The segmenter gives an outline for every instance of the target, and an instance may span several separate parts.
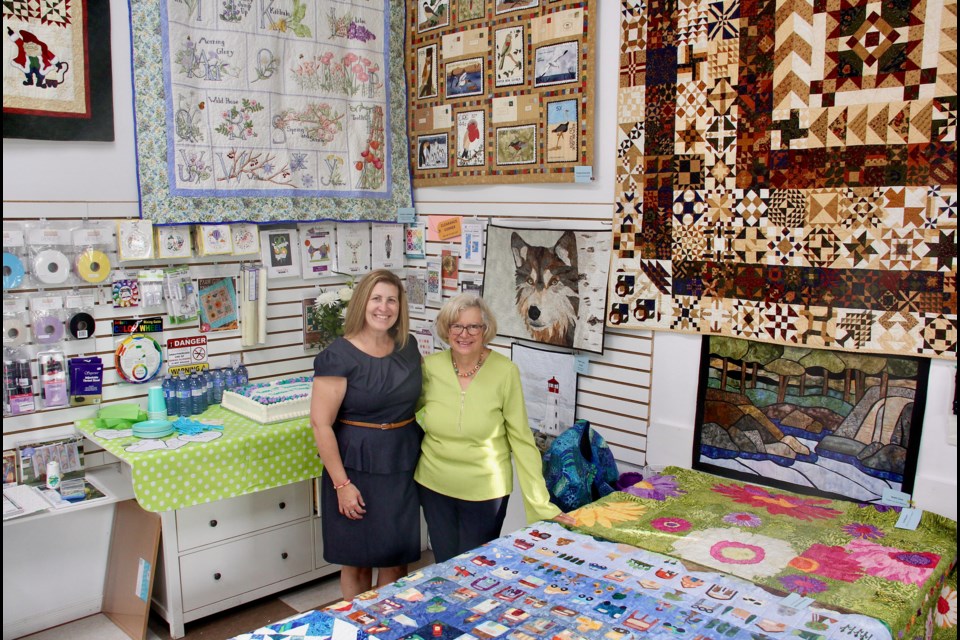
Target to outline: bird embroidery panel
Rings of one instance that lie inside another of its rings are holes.
[[[520,84],[524,82],[525,58],[524,48],[525,44],[523,25],[496,30],[495,38],[496,42],[495,73],[495,83],[497,87],[511,86]]]
[[[485,112],[481,110],[457,113],[457,167],[484,166],[485,117]]]
[[[547,106],[547,141],[546,148],[547,162],[566,162],[575,161],[579,144],[578,139],[579,124],[578,117],[578,101],[570,99],[550,102]]]
[[[534,74],[535,87],[556,85],[578,81],[579,46],[575,40],[558,44],[541,47],[536,50]]]
[[[437,44],[432,44],[421,48],[417,50],[417,76],[416,95],[418,99],[433,98],[438,95],[437,68]]]
[[[536,130],[536,125],[524,125],[518,126],[497,128],[496,132],[497,146],[497,165],[528,164],[536,163],[537,158],[536,151],[537,147]]]

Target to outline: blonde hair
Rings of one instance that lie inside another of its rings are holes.
[[[468,293],[462,293],[452,298],[445,303],[439,312],[436,319],[436,333],[445,343],[449,344],[449,331],[450,325],[455,323],[462,312],[471,308],[476,308],[480,310],[485,328],[481,338],[484,346],[489,344],[497,333],[497,323],[494,315],[484,300],[474,294]]]
[[[375,286],[380,283],[385,283],[396,287],[398,291],[399,311],[398,319],[388,331],[399,348],[405,347],[409,337],[409,320],[408,303],[403,284],[399,277],[391,271],[384,269],[378,269],[364,276],[357,286],[351,299],[348,303],[344,325],[344,336],[350,336],[355,335],[362,331],[366,324],[366,308]]]

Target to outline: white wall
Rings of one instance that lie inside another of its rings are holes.
[[[3,216],[15,215],[28,201],[32,217],[47,210],[49,217],[62,217],[64,209],[87,212],[88,217],[125,217],[136,210],[137,191],[131,101],[128,10],[125,2],[111,2],[115,125],[115,143],[64,143],[3,139]],[[608,221],[613,212],[617,74],[618,64],[619,2],[598,2],[595,121],[595,181],[586,185],[563,184],[434,187],[415,190],[418,214],[457,214],[490,217],[522,217]],[[690,464],[700,338],[691,336],[657,332],[654,341],[654,371],[649,440],[646,449],[650,464]],[[920,507],[957,517],[957,451],[946,444],[953,390],[954,364],[935,360],[931,369],[916,494]]]

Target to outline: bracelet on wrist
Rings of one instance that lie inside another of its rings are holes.
[[[339,490],[351,484],[351,481],[348,477],[343,483],[336,485],[335,483],[334,488],[335,490]]]

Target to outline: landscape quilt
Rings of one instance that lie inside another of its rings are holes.
[[[791,345],[956,359],[957,340],[957,0],[900,3],[862,0],[623,0],[619,79],[617,165],[612,263],[609,276],[608,325],[719,335]]]

